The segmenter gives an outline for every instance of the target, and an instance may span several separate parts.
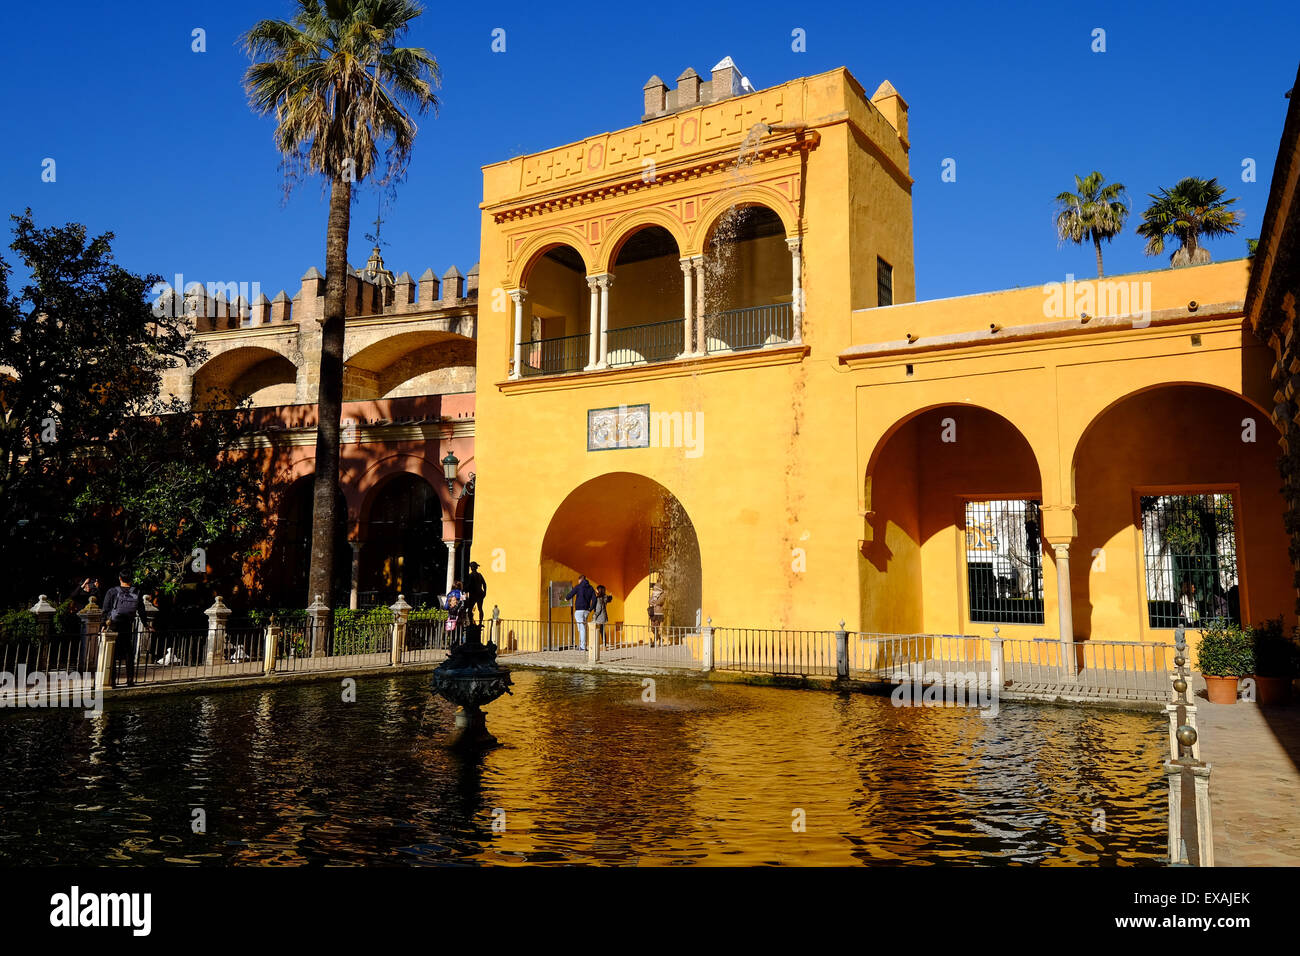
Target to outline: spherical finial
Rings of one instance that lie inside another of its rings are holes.
[[[1185,747],[1192,747],[1196,742],[1198,738],[1196,730],[1189,725],[1184,725],[1179,727],[1176,733],[1177,738],[1180,744]]]
[[[1186,691],[1188,686],[1185,680],[1180,676],[1174,681],[1172,686],[1176,693],[1182,694]]]
[[[1174,658],[1174,662],[1177,667],[1182,667],[1186,662],[1185,657],[1179,655]]]

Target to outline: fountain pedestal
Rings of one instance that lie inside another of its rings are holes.
[[[455,728],[448,744],[452,749],[479,750],[497,746],[498,742],[487,729],[485,716],[482,707],[510,691],[511,681],[509,670],[499,666],[496,659],[497,647],[492,641],[485,645],[481,643],[481,625],[466,626],[466,641],[454,646],[448,657],[433,673],[431,683],[433,692],[459,706],[455,718]]]

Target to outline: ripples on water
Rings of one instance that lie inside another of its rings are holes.
[[[894,708],[888,698],[658,679],[656,704],[641,701],[641,677],[516,670],[515,694],[489,706],[489,727],[505,745],[476,760],[461,759],[440,746],[452,725],[452,706],[429,697],[426,675],[359,679],[356,704],[341,704],[338,684],[325,684],[113,703],[96,719],[76,711],[0,712],[0,861],[12,864],[106,864],[265,865],[401,863],[813,864],[1150,864],[1158,862],[1163,838],[1162,723],[1153,715],[1004,703],[997,719],[981,719],[974,710]],[[206,811],[207,834],[191,832],[192,809]],[[494,810],[504,811],[505,832],[493,833]],[[791,829],[796,809],[806,816],[806,832]]]

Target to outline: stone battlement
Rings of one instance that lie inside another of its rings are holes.
[[[156,287],[155,311],[159,314],[182,314],[193,318],[199,334],[301,322],[307,319],[323,320],[326,278],[314,265],[302,276],[300,289],[292,298],[282,289],[270,300],[257,283],[184,282],[180,275],[174,284]],[[432,313],[454,309],[476,309],[480,269],[476,264],[464,275],[452,264],[440,278],[429,268],[415,281],[407,271],[395,276],[385,268],[377,247],[363,269],[349,268],[344,312],[347,318]],[[177,295],[176,286],[184,286],[184,294]]]

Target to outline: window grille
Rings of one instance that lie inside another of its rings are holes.
[[[1236,545],[1236,516],[1233,496],[1229,493],[1141,496],[1140,501],[1149,620],[1151,628],[1173,628],[1181,624],[1195,627],[1215,618],[1240,623],[1239,585]]]
[[[892,266],[884,260],[878,257],[878,306],[888,306],[893,304],[892,275]]]
[[[1036,499],[968,501],[965,510],[965,538],[970,618],[972,622],[1044,624],[1041,522],[1040,504]]]

